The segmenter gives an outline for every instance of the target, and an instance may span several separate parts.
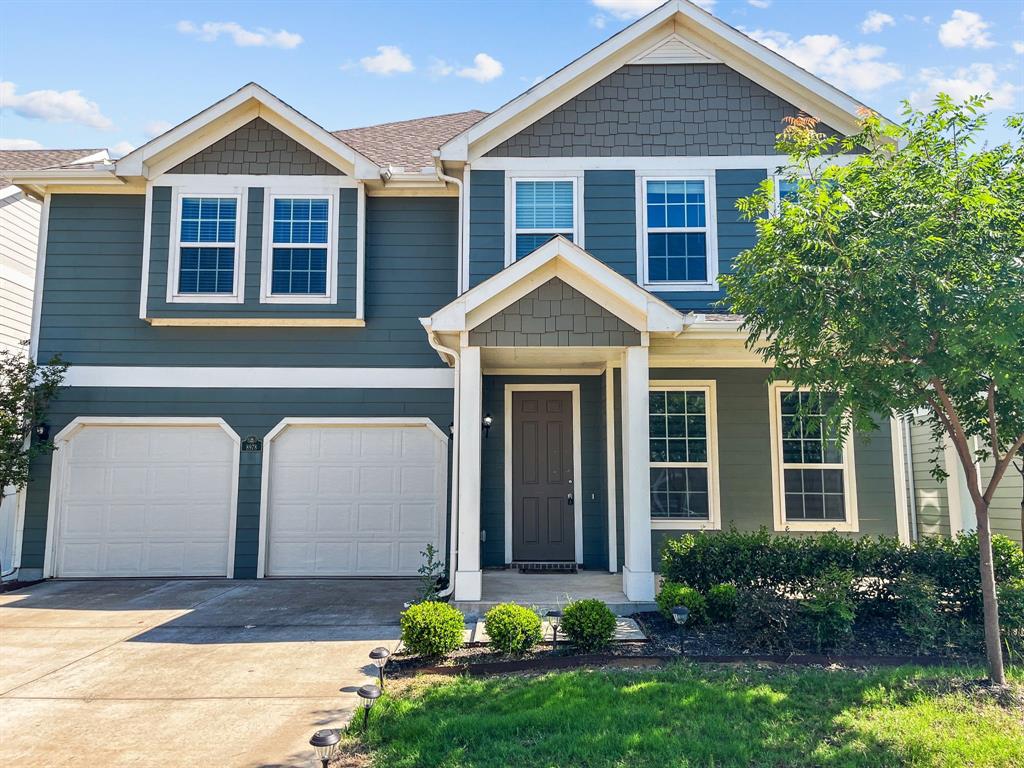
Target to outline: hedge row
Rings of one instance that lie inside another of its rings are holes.
[[[899,577],[914,574],[931,580],[954,611],[966,618],[977,618],[981,611],[980,573],[977,534],[963,534],[951,539],[930,537],[910,545],[902,545],[895,537],[855,538],[832,533],[802,536],[779,536],[763,528],[755,532],[728,531],[688,534],[667,541],[661,554],[661,573],[667,581],[689,585],[703,592],[720,583],[731,583],[740,588],[768,590],[784,595],[797,596],[807,593],[820,575],[827,570],[850,571],[857,580],[857,599],[883,605],[895,599],[891,587]],[[996,579],[1000,584],[1024,578],[1024,553],[1016,543],[1006,537],[994,536],[993,544]]]

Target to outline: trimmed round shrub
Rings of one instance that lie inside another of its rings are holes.
[[[793,650],[792,627],[795,616],[795,607],[793,601],[769,590],[761,589],[744,589],[739,591],[735,628],[736,639],[748,650],[769,653],[788,653]]]
[[[465,619],[461,612],[447,603],[429,601],[412,605],[402,613],[400,621],[402,641],[406,649],[417,655],[427,657],[440,657],[450,654],[462,645]]]
[[[708,618],[706,600],[697,590],[686,585],[670,582],[664,582],[656,598],[660,612],[669,620],[673,619],[671,611],[674,607],[685,606],[689,611],[687,626],[694,626],[706,623]]]
[[[494,607],[487,612],[484,618],[485,629],[490,639],[490,646],[503,653],[521,655],[532,648],[542,640],[541,620],[537,614],[531,610],[513,603],[503,603]]]
[[[614,636],[616,625],[616,617],[603,601],[596,599],[584,599],[573,602],[565,607],[559,628],[577,648],[586,651],[598,650],[608,646]]]
[[[708,591],[706,597],[708,618],[711,623],[730,623],[734,621],[736,615],[738,598],[738,588],[729,582],[712,586]]]

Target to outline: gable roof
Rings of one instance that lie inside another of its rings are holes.
[[[440,150],[442,160],[471,162],[624,65],[647,60],[658,52],[678,56],[683,47],[692,57],[722,62],[802,110],[817,117],[840,132],[851,133],[857,130],[860,112],[868,108],[859,101],[722,21],[689,0],[669,0],[657,8],[446,142]]]
[[[488,113],[480,110],[459,112],[334,131],[334,135],[382,166],[392,166],[410,171],[433,166],[433,153],[444,143],[486,117]]]
[[[12,183],[9,179],[15,172],[57,168],[91,162],[101,162],[108,158],[107,150],[100,148],[78,149],[4,150],[0,150],[0,187],[8,186]]]

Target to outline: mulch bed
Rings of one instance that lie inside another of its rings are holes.
[[[689,661],[707,663],[748,663],[856,667],[913,665],[938,666],[967,661],[978,661],[977,657],[931,656],[907,655],[904,651],[908,646],[906,638],[884,618],[867,618],[856,621],[851,639],[840,652],[827,654],[813,653],[806,649],[796,649],[791,653],[756,653],[742,646],[728,626],[688,628],[681,633],[675,624],[656,613],[635,613],[632,617],[648,637],[648,642],[616,642],[602,653],[580,653],[570,646],[560,642],[556,648],[548,641],[520,657],[511,657],[495,652],[484,646],[464,646],[442,661],[399,653],[388,663],[388,675],[399,678],[422,673],[448,675],[485,675],[568,669],[580,667],[653,667],[682,658]]]

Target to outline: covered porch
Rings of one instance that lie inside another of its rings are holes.
[[[485,569],[482,573],[482,593],[479,601],[456,600],[455,605],[467,615],[484,615],[486,611],[498,604],[506,602],[515,602],[532,608],[543,614],[550,610],[560,610],[571,601],[588,598],[595,598],[605,602],[616,615],[625,616],[638,612],[655,610],[657,605],[651,600],[645,601],[631,600],[624,594],[621,575],[605,571],[582,570],[574,574],[524,574],[515,569]]]

